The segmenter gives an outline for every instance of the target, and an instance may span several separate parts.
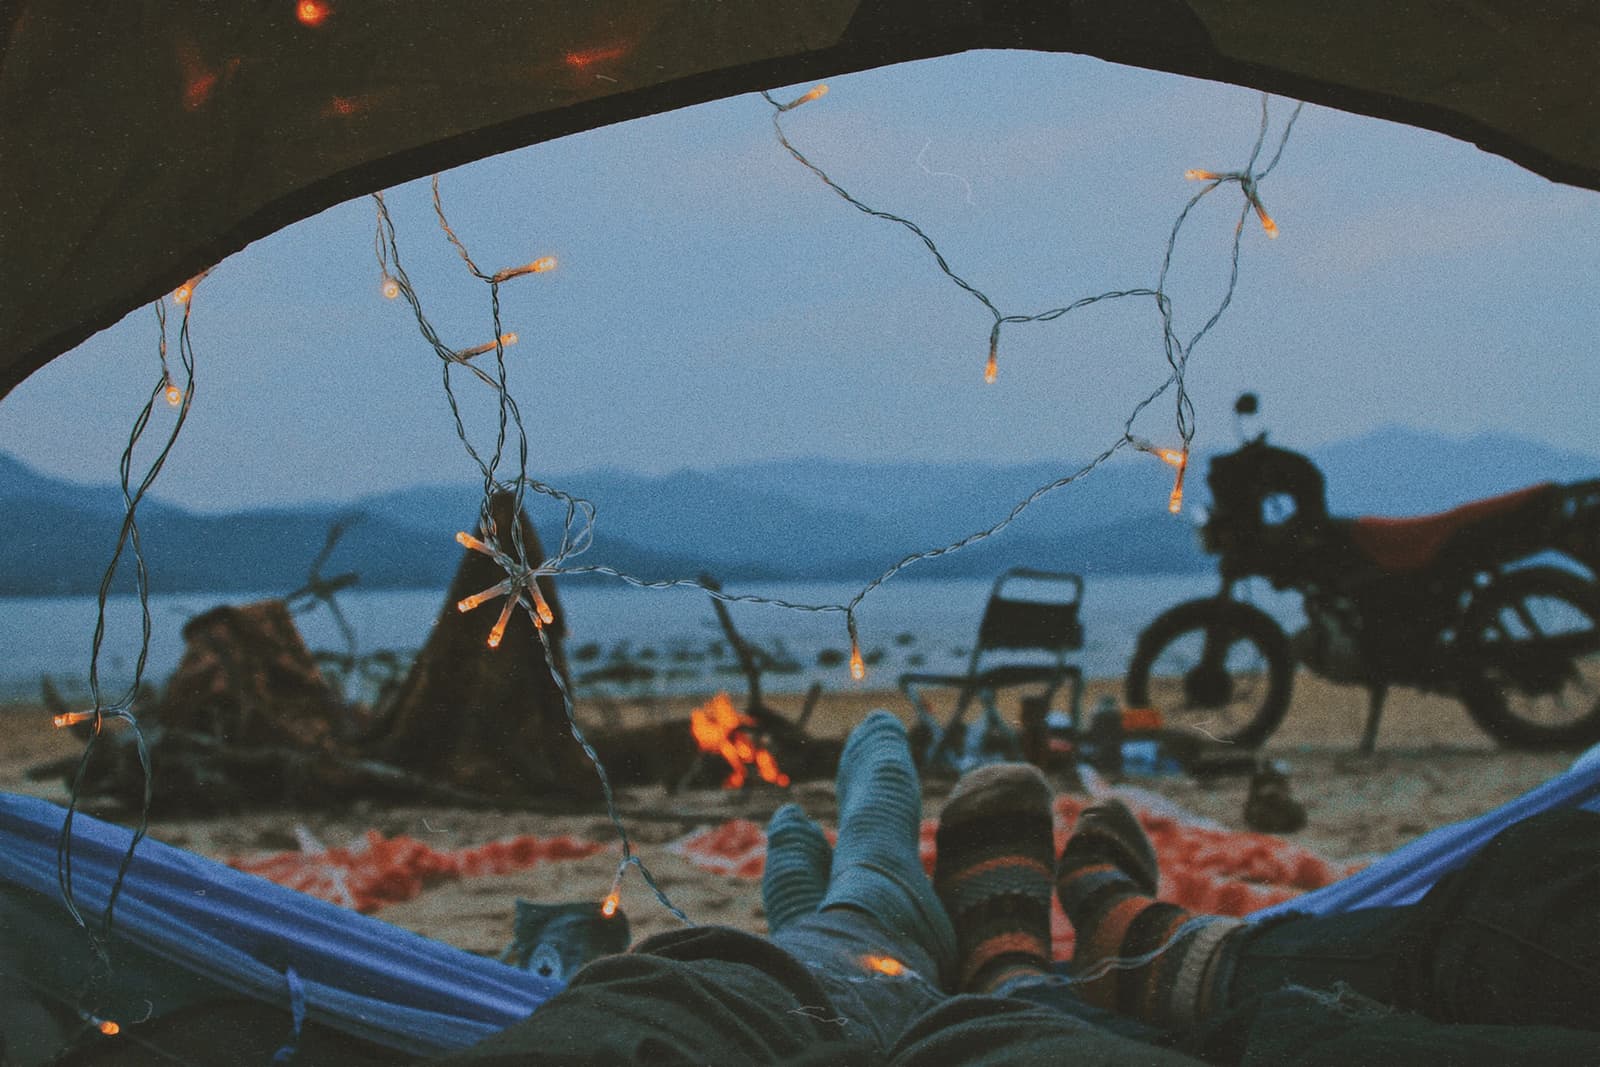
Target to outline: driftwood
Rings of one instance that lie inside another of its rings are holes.
[[[497,563],[480,553],[466,549],[432,632],[384,714],[372,752],[382,760],[455,788],[510,799],[550,794],[589,799],[600,795],[596,773],[571,735],[554,670],[567,680],[562,646],[566,620],[553,586],[546,578],[537,581],[556,618],[544,628],[554,663],[548,662],[538,633],[522,608],[513,612],[498,648],[490,649],[486,643],[503,601],[497,599],[465,614],[456,610],[458,601],[495,585],[506,577]],[[523,542],[531,559],[543,558],[537,537],[525,515],[512,516],[512,495],[503,492],[494,497],[491,517],[508,545],[513,521],[521,522]]]

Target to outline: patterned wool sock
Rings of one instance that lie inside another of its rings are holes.
[[[1236,919],[1200,915],[1154,898],[1158,875],[1154,852],[1132,812],[1115,800],[1085,810],[1057,865],[1056,892],[1077,936],[1073,965],[1080,980],[1078,991],[1087,1001],[1170,1029],[1191,1024],[1209,1012],[1213,998],[1219,950],[1227,936],[1244,924]]]
[[[770,935],[775,934],[794,920],[817,911],[827,890],[832,860],[831,848],[821,828],[806,816],[797,804],[786,804],[774,814],[767,827],[767,853],[761,891]]]
[[[957,783],[941,815],[937,836],[936,890],[954,925],[958,957],[957,988],[963,992],[987,993],[1013,978],[1047,973],[1051,960],[1050,905],[1053,840],[1050,786],[1036,768],[1027,764],[994,764],[970,772]]]
[[[900,943],[916,947],[934,961],[941,975],[952,966],[955,952],[954,932],[925,873],[920,859],[921,787],[901,722],[887,711],[874,710],[852,731],[841,754],[835,789],[839,808],[839,829],[828,890],[823,901],[823,910],[840,905],[870,914]]]

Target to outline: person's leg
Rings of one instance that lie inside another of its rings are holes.
[[[890,712],[875,710],[851,732],[841,755],[837,779],[839,830],[828,886],[818,914],[851,913],[867,917],[879,932],[872,941],[937,985],[954,965],[955,947],[954,932],[925,872],[920,857],[921,787],[902,724]]]
[[[850,734],[842,753],[835,787],[840,811],[838,847],[830,853],[823,832],[793,804],[780,809],[768,826],[769,844],[763,894],[772,940],[813,970],[830,995],[843,1031],[887,1049],[907,1024],[942,998],[940,979],[954,963],[954,935],[920,862],[921,788],[901,723],[887,712],[874,711]]]
[[[725,928],[693,927],[650,937],[627,953],[600,958],[578,972],[568,986],[524,1020],[480,1043],[436,1062],[463,1067],[518,1067],[530,1063],[603,1067],[667,1064],[739,1065],[796,1061],[826,1047],[833,1062],[871,1062],[880,1045],[846,1028],[829,990],[812,969],[765,938]]]
[[[832,866],[832,850],[821,828],[796,804],[786,804],[773,815],[766,828],[767,852],[762,882],[762,897],[769,933],[775,935],[793,922],[818,910],[827,891]]]
[[[1417,905],[1417,931],[1402,954],[1397,982],[1401,1005],[1446,1022],[1534,1024],[1600,1029],[1600,814],[1576,809],[1546,812],[1513,825],[1494,837],[1465,866],[1441,879]]]
[[[1037,769],[1027,764],[994,764],[962,776],[941,814],[937,835],[936,890],[954,926],[959,960],[954,986],[960,992],[989,993],[1012,979],[1046,974],[1051,963],[1050,910],[1053,845],[1051,788]]]
[[[1057,894],[1077,936],[1073,970],[1079,993],[1086,1001],[1167,1028],[1181,1028],[1202,1019],[1218,1004],[1217,966],[1222,945],[1244,925],[1242,920],[1197,914],[1154,898],[1158,875],[1153,850],[1133,814],[1116,800],[1085,810],[1057,865]]]

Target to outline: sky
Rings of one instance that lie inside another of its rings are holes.
[[[554,254],[557,270],[508,282],[501,291],[511,382],[532,433],[532,473],[548,480],[602,466],[649,473],[778,457],[1077,462],[1117,440],[1129,410],[1167,374],[1157,316],[1149,299],[1106,302],[1048,323],[1007,326],[995,384],[983,384],[990,315],[944,277],[913,235],[849,208],[775,143],[767,102],[752,94],[563,138],[474,163],[441,176],[453,227],[489,271]],[[1308,105],[1261,195],[1282,236],[1246,225],[1235,300],[1189,364],[1201,451],[1229,446],[1233,396],[1254,389],[1277,442],[1307,448],[1395,423],[1460,436],[1495,430],[1590,453],[1600,331],[1600,194],[1554,184],[1469,144],[1412,128]],[[980,51],[828,79],[829,94],[784,116],[790,139],[863,202],[916,220],[959,272],[1009,313],[1032,314],[1097,292],[1154,285],[1174,219],[1197,188],[1183,171],[1242,167],[1258,130],[1259,93],[1067,55]],[[218,265],[195,293],[192,325],[198,364],[194,408],[155,495],[202,511],[355,498],[407,485],[473,480],[439,386],[439,363],[402,302],[383,300],[373,250],[374,206],[363,196],[260,240]],[[154,311],[144,307],[42,369],[0,402],[0,448],[45,472],[82,481],[111,482],[131,423],[158,375]],[[469,276],[437,228],[425,179],[387,191],[407,269],[427,312],[449,344],[464,348],[491,339],[488,288]],[[1211,313],[1224,290],[1239,190],[1226,185],[1200,204],[1179,238],[1169,288],[1185,337]],[[462,376],[463,416],[476,443],[490,444],[495,424],[486,390]],[[1171,403],[1160,401],[1139,422],[1138,432],[1159,444],[1176,440]],[[1274,98],[1269,152],[1293,102]]]

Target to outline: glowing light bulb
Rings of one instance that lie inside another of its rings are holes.
[[[168,379],[165,389],[165,398],[171,407],[176,407],[180,405],[184,397],[183,391]]]
[[[174,290],[172,295],[174,302],[180,305],[188,304],[196,287],[209,273],[210,267],[191,278]]]
[[[1187,461],[1185,453],[1179,450],[1158,448],[1153,450],[1154,454],[1163,461],[1175,467],[1183,468]]]
[[[783,106],[782,110],[787,111],[816,100],[827,94],[828,90],[827,84],[819,84],[787,105]]]
[[[456,541],[464,547],[488,555],[493,555],[493,551],[486,544],[462,530],[455,535]]]
[[[53,718],[53,725],[57,728],[63,728],[94,720],[96,713],[92,710],[56,714]]]
[[[858,681],[865,679],[866,671],[864,661],[858,644],[853,638],[849,666],[852,678]]]
[[[507,579],[490,588],[467,597],[458,602],[457,607],[459,612],[464,613],[471,611],[484,603],[497,597],[509,594],[512,586],[511,580]]]
[[[905,972],[904,964],[892,957],[869,955],[863,958],[863,962],[868,969],[889,976],[897,976]]]
[[[97,1025],[99,1032],[106,1036],[115,1036],[119,1034],[121,1029],[119,1024],[114,1021],[108,1020],[100,1020]]]
[[[1181,509],[1183,498],[1184,478],[1186,470],[1186,465],[1179,465],[1173,489],[1169,497],[1168,508],[1170,513],[1178,514]]]
[[[547,624],[555,622],[553,612],[540,590],[536,581],[531,581],[528,587],[532,597],[538,621]]]
[[[1260,220],[1264,231],[1268,238],[1275,239],[1279,236],[1278,226],[1266,211],[1259,201],[1254,201],[1253,205]]]
[[[298,21],[304,25],[314,27],[321,25],[331,12],[328,5],[320,0],[299,0],[295,9],[295,14]]]
[[[1189,180],[1198,181],[1212,181],[1221,180],[1223,175],[1211,171],[1200,169],[1189,169],[1184,172],[1184,177]]]
[[[497,342],[491,341],[456,352],[455,356],[458,361],[465,361],[494,350],[497,346]],[[516,344],[518,340],[518,335],[512,331],[498,337],[498,347],[506,347]]]
[[[612,890],[604,899],[601,906],[601,913],[603,917],[610,918],[614,916],[618,909],[620,901],[620,893],[616,890]]]
[[[392,277],[385,275],[382,282],[381,291],[383,296],[387,299],[393,300],[400,295],[400,287],[397,281]]]
[[[986,384],[993,384],[997,378],[997,341],[992,339],[984,372],[984,380]]]
[[[488,636],[487,644],[490,649],[494,649],[498,647],[503,639],[512,611],[516,605],[516,599],[508,596],[500,613]]]
[[[492,282],[503,282],[507,280],[529,274],[543,273],[555,269],[558,260],[553,256],[545,256],[525,265],[501,270],[491,277]]]

